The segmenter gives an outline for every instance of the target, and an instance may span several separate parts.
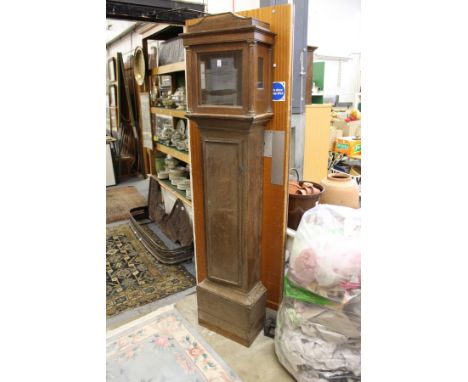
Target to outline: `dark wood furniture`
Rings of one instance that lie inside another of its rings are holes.
[[[237,14],[247,17],[253,17],[269,24],[270,30],[276,33],[273,54],[273,62],[272,81],[285,81],[285,102],[272,102],[273,117],[266,125],[265,135],[280,137],[277,146],[278,150],[273,157],[272,152],[265,151],[263,159],[263,218],[261,245],[261,281],[267,289],[267,307],[277,310],[282,299],[288,203],[289,145],[291,127],[292,71],[293,13],[292,4],[284,4],[238,12]],[[204,246],[199,243],[205,243],[205,229],[201,134],[196,122],[193,119],[190,123],[190,150],[195,248],[197,282],[199,283],[206,278],[206,255]],[[187,27],[198,23],[198,19],[185,21]],[[277,172],[282,169],[283,176],[280,182],[276,177]],[[283,145],[280,139],[284,139]]]
[[[307,104],[312,104],[312,96],[313,74],[313,56],[314,52],[317,48],[318,47],[311,46],[307,46],[307,58],[306,79],[306,90],[305,97],[306,95],[305,102]]]
[[[206,257],[206,278],[197,287],[198,311],[199,323],[242,344],[249,346],[263,327],[265,316],[266,288],[260,280],[261,253],[263,167],[263,146],[265,125],[273,117],[271,105],[272,73],[272,48],[275,34],[270,31],[268,24],[254,18],[225,13],[206,17],[187,28],[187,33],[182,35],[186,49],[188,88],[188,104],[187,117],[196,122],[200,132],[199,140],[202,150],[202,173],[205,239],[203,244]]]

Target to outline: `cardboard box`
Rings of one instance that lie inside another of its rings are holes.
[[[335,128],[336,127],[331,126],[329,132],[329,151],[334,151],[335,147],[336,139],[341,137],[343,136],[343,132],[342,131]]]
[[[357,133],[358,131],[360,135],[360,129],[361,121],[359,120],[347,122],[341,119],[336,119],[332,120],[332,125],[336,127],[339,130],[343,131],[343,136],[346,137],[354,136],[358,135]]]
[[[336,139],[335,147],[335,151],[346,155],[351,156],[361,155],[361,139],[355,139],[352,137],[342,137]]]

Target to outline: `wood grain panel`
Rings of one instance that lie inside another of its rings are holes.
[[[262,282],[267,289],[267,306],[273,309],[277,309],[282,298],[282,284],[284,268],[284,242],[283,237],[285,232],[282,209],[285,207],[283,196],[284,191],[283,186],[270,184],[271,177],[272,159],[265,157],[264,162],[263,216],[262,251],[262,276],[261,278]],[[268,187],[264,186],[268,183]]]
[[[262,275],[261,279],[267,290],[267,306],[276,310],[282,298],[282,289],[284,266],[284,258],[285,236],[287,221],[287,182],[289,151],[290,121],[291,105],[292,51],[292,9],[290,3],[247,11],[238,12],[239,15],[256,18],[270,24],[270,30],[276,34],[275,43],[273,51],[273,62],[277,65],[272,69],[273,81],[286,81],[286,102],[273,102],[272,106],[274,115],[272,119],[266,126],[266,130],[285,131],[285,139],[283,185],[275,185],[271,183],[271,158],[264,157],[263,191],[262,264],[261,269]],[[204,222],[203,187],[201,158],[200,133],[197,125],[193,120],[190,124],[190,136],[192,172],[192,195],[194,210],[195,248],[197,267],[197,282],[199,283],[206,278],[206,266],[204,249],[202,245],[205,241]],[[187,20],[186,25],[192,25],[200,20]],[[188,81],[187,87],[191,86]]]
[[[176,117],[181,118],[186,118],[185,116],[186,112],[185,110],[171,109],[159,107],[151,107],[150,109],[151,113],[163,115]]]
[[[144,154],[145,156],[145,161],[147,172],[147,174],[153,174],[153,171],[155,171],[154,167],[153,162],[152,150],[148,148],[145,148]]]
[[[273,69],[273,81],[286,81],[286,100],[282,102],[273,102],[272,106],[274,115],[271,121],[267,124],[266,130],[285,131],[285,139],[283,185],[276,185],[271,183],[271,158],[264,157],[263,197],[262,266],[262,282],[267,289],[267,306],[276,310],[282,298],[282,290],[284,267],[285,234],[287,223],[287,185],[289,149],[291,102],[292,56],[292,9],[290,4],[286,4],[247,11],[237,13],[243,16],[257,18],[270,24],[270,30],[276,34],[275,42],[273,50],[273,61],[276,65]]]
[[[158,75],[177,72],[178,71],[185,71],[185,61],[181,61],[183,62],[178,62],[170,64],[164,65],[151,69],[151,74],[154,75]]]
[[[206,263],[204,243],[205,243],[204,216],[203,180],[202,149],[200,131],[196,122],[194,121],[189,121],[190,141],[190,159],[191,163],[192,191],[193,218],[194,230],[194,241],[196,265],[196,275],[197,283],[199,283],[206,278]]]
[[[307,48],[307,59],[306,80],[306,84],[305,101],[306,105],[311,104],[312,104],[312,98],[311,93],[312,95],[313,73],[313,54],[317,47],[309,46]]]
[[[319,183],[323,178],[327,176],[328,172],[329,140],[329,130],[331,122],[331,104],[311,104],[306,106],[306,119],[304,147],[303,179]]]
[[[178,150],[175,148],[171,147],[158,143],[156,143],[156,150],[172,156],[173,157],[178,159],[186,163],[190,163],[190,157],[188,153]]]
[[[213,280],[240,286],[242,279],[242,268],[241,263],[242,257],[241,244],[238,240],[241,235],[242,216],[241,212],[242,198],[242,184],[238,182],[233,182],[232,175],[238,178],[239,174],[231,174],[234,168],[240,169],[244,164],[242,160],[242,140],[229,140],[225,138],[217,138],[210,136],[209,132],[205,132],[206,136],[203,143],[203,149],[205,153],[204,174],[211,174],[204,179],[205,189],[205,200],[207,200],[208,207],[205,213],[205,229],[207,233],[208,277]]]

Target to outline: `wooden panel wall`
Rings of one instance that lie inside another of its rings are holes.
[[[273,81],[286,81],[286,100],[282,102],[276,102],[272,104],[274,116],[267,126],[267,130],[279,131],[284,132],[284,152],[283,185],[271,184],[272,158],[264,156],[263,195],[262,262],[262,281],[267,289],[267,306],[276,310],[282,298],[282,289],[284,266],[285,235],[287,223],[287,189],[290,125],[291,104],[292,52],[292,9],[290,3],[247,11],[238,12],[239,15],[257,18],[270,24],[270,29],[277,34],[273,51],[273,62],[277,65],[273,69]],[[202,173],[200,135],[196,123],[190,122],[190,129],[192,176],[196,260],[197,272],[197,283],[206,278],[206,268],[204,248],[205,234],[203,224],[204,214]],[[191,25],[198,20],[188,20],[185,25]]]
[[[311,104],[306,106],[306,119],[304,147],[303,179],[319,183],[328,173],[329,134],[331,119],[331,104]]]

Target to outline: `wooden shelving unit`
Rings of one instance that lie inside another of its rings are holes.
[[[186,119],[186,110],[171,109],[158,107],[151,107],[151,113],[156,114],[169,116]]]
[[[170,147],[157,142],[155,142],[154,149],[155,152],[159,151],[171,156],[181,161],[186,163],[190,163],[190,157],[189,153],[185,151],[181,151],[173,147]],[[161,115],[185,119],[188,124],[188,120],[186,117],[186,110],[179,110],[174,108],[154,107],[149,108],[151,113],[157,115]],[[185,61],[176,63],[162,66],[156,68],[151,69],[151,75],[171,74],[179,72],[185,71]],[[168,181],[168,186],[174,190],[178,190],[175,188]],[[179,191],[178,194],[182,194]]]
[[[164,145],[160,143],[156,143],[156,147],[155,145],[156,150],[164,153],[170,155],[175,158],[186,163],[190,163],[190,158],[189,153],[185,151],[181,151],[175,148]]]
[[[153,149],[153,158],[156,157],[156,153],[160,152],[177,159],[182,162],[189,164],[191,161],[189,152],[179,150],[174,147],[170,147],[154,140]],[[175,86],[175,76],[182,76],[181,72],[185,72],[185,61],[183,61],[157,67],[150,70],[150,75],[154,77],[161,75],[173,75],[173,86]],[[186,191],[177,189],[177,187],[171,184],[170,180],[162,179],[157,179],[158,182],[163,190],[179,199],[187,206],[191,208],[192,206],[192,201],[186,198]],[[150,109],[150,113],[157,116],[166,116],[174,118],[185,119],[187,126],[187,133],[189,120],[186,117],[186,110],[181,110],[174,108],[168,108],[151,106]],[[154,173],[156,179],[158,174]],[[175,126],[176,121],[173,121]]]
[[[191,200],[187,199],[184,191],[178,189],[167,180],[157,179],[162,188],[163,188],[175,196],[180,199],[187,205],[191,207],[192,207],[192,203]]]
[[[184,71],[185,71],[185,61],[181,61],[183,62],[179,62],[171,64],[165,65],[155,68],[151,69],[151,74],[153,75],[170,74],[175,72]]]

